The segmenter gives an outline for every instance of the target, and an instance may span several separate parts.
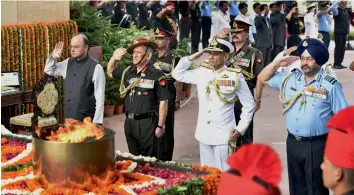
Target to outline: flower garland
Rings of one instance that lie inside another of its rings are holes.
[[[56,42],[61,41],[65,42],[65,49],[62,56],[62,59],[66,59],[69,55],[67,48],[72,35],[78,33],[77,24],[73,21],[57,21],[53,22],[44,22],[32,24],[8,25],[1,26],[1,71],[6,72],[15,71],[19,73],[20,81],[20,90],[28,90],[33,88],[34,84],[38,82],[42,77],[44,73],[44,66],[48,55],[54,47]],[[26,112],[33,111],[33,106],[23,105],[21,112]],[[61,105],[64,101],[60,101],[58,108],[60,117],[62,113]],[[63,95],[63,91],[61,89],[59,97]],[[63,81],[61,78],[60,82],[63,87]]]
[[[10,62],[10,47],[9,40],[10,42],[9,35],[9,28],[6,28],[5,32],[5,36],[8,38],[5,39],[6,51],[7,55],[6,56],[6,71],[9,71],[7,72],[11,71],[10,68],[11,67]]]
[[[117,161],[116,164],[116,170],[118,170],[122,172],[122,173],[129,172],[133,172],[137,166],[137,163],[129,160],[127,161]]]
[[[201,171],[206,171],[210,173],[211,174],[209,174],[202,176],[202,178],[204,181],[204,195],[211,195],[216,194],[218,185],[220,180],[221,171],[217,168],[214,167],[202,166],[195,164],[191,166],[193,167],[191,168]]]
[[[26,149],[19,154],[14,158],[3,163],[1,163],[1,166],[2,168],[8,165],[10,165],[17,162],[19,160],[20,160],[25,157],[29,155],[32,151],[32,143],[28,143],[26,146]]]

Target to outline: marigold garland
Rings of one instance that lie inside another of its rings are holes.
[[[202,177],[202,178],[204,182],[204,195],[211,195],[216,194],[218,185],[220,180],[221,171],[217,168],[214,167],[202,166],[195,164],[191,166],[193,167],[191,168],[201,171],[206,171],[210,173],[210,174],[203,176]]]
[[[7,28],[5,32],[6,32],[7,39],[6,40],[6,44],[5,42],[6,46],[7,50],[6,49],[7,53],[7,57],[5,58],[7,58],[6,67],[7,65],[7,70],[8,72],[11,71],[10,58],[10,42],[9,44],[10,38],[9,33],[9,29]]]
[[[77,33],[77,24],[73,21],[57,21],[53,22],[43,22],[34,24],[4,25],[1,28],[1,72],[9,72],[14,71],[19,73],[20,81],[20,90],[29,90],[33,88],[34,84],[40,80],[44,74],[44,68],[47,56],[53,49],[55,45],[59,40],[64,42],[65,46],[62,58],[63,60],[70,56],[67,49],[72,35]],[[33,106],[22,105],[22,110],[20,111],[25,113],[33,110]],[[58,115],[62,117],[62,107],[63,101],[61,101],[58,107]],[[60,90],[60,99],[63,95],[63,91]],[[63,86],[63,81],[61,78],[60,82]]]

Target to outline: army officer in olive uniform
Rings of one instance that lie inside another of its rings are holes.
[[[177,53],[172,50],[169,50],[170,39],[175,35],[161,28],[157,28],[154,33],[155,41],[157,44],[157,50],[152,57],[150,63],[157,68],[162,70],[166,77],[169,96],[168,101],[168,111],[166,119],[165,132],[162,138],[163,149],[163,153],[162,160],[167,161],[171,161],[173,156],[174,142],[174,112],[180,108],[180,98],[177,94],[177,100],[176,97],[176,87],[179,95],[181,93],[182,89],[177,81],[175,88],[175,81],[171,74],[175,66],[179,60]]]
[[[148,63],[152,56],[157,46],[156,44],[142,37],[138,37],[134,43],[127,49],[121,48],[117,49],[110,60],[107,69],[107,74],[111,77],[116,78],[121,80],[120,91],[121,98],[124,98],[124,102],[126,109],[126,118],[124,126],[129,152],[135,155],[151,156],[161,159],[160,138],[164,133],[168,105],[168,91],[166,79],[162,71],[157,69],[153,66],[149,66]],[[119,63],[125,53],[132,54],[132,65],[124,69],[124,71],[118,66],[116,66],[116,60]]]
[[[230,30],[231,34],[231,40],[235,48],[234,52],[230,56],[229,61],[226,63],[229,67],[240,68],[244,76],[248,86],[251,92],[253,97],[254,97],[254,90],[256,87],[256,98],[254,98],[255,106],[255,111],[257,111],[260,107],[263,85],[259,82],[257,82],[257,77],[264,67],[262,53],[258,50],[248,45],[247,40],[248,39],[249,29],[251,25],[248,21],[242,19],[238,19],[233,22]],[[253,142],[253,118],[252,121],[244,135],[239,139],[237,141],[237,147],[241,146],[240,145]],[[242,105],[239,101],[235,103],[235,111],[236,123],[239,123],[241,119]],[[228,32],[224,30],[225,33],[219,33],[218,36],[227,36]]]

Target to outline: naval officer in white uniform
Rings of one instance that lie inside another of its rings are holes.
[[[177,81],[192,84],[196,84],[198,89],[199,107],[198,121],[195,136],[200,144],[200,151],[201,165],[213,166],[223,170],[229,169],[226,162],[229,152],[229,143],[233,142],[240,136],[244,134],[252,119],[254,112],[254,100],[245,80],[239,69],[229,68],[225,66],[229,53],[234,52],[234,47],[228,42],[224,40],[214,38],[207,48],[190,56],[181,59],[171,74]],[[193,61],[199,58],[204,52],[209,53],[209,64],[205,64],[194,70],[187,70]],[[241,120],[237,126],[234,114],[234,103],[239,100],[243,106],[242,109]]]

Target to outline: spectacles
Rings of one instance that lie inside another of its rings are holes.
[[[79,49],[80,47],[84,47],[82,46],[77,45],[73,46],[69,46],[69,50],[70,50],[74,48],[75,49]]]

